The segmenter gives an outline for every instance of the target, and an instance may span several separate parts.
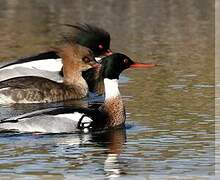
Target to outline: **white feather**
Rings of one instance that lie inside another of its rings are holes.
[[[65,118],[73,120],[78,122],[80,118],[84,115],[83,113],[75,112],[74,113],[62,114],[56,115],[55,117]]]
[[[100,57],[95,57],[95,59],[99,64],[101,62],[102,58]]]
[[[6,104],[12,104],[16,102],[10,97],[12,96],[6,96],[2,94],[0,94],[0,104],[3,104],[1,105]]]
[[[83,115],[85,115],[84,113],[74,112],[75,113],[61,114],[57,115],[54,117],[65,118],[78,122]],[[88,127],[92,121],[92,119],[87,116],[86,116],[82,119],[81,123],[83,123],[87,126],[84,127]]]
[[[119,164],[120,164],[118,159],[119,155],[117,154],[108,154],[107,158],[104,163],[104,170],[107,174],[107,177],[110,177],[110,179],[113,178],[119,177],[120,175],[120,169]]]
[[[118,80],[116,79],[110,79],[106,78],[104,79],[105,91],[105,99],[108,99],[116,97],[120,95],[119,89],[118,86]]]
[[[77,112],[76,112],[74,113],[67,114],[51,115],[43,115],[30,117],[22,118],[17,122],[8,122],[0,123],[0,129],[4,129],[13,130],[11,129],[17,130],[23,132],[32,132],[51,133],[72,132],[78,131],[77,127],[80,119],[85,114]],[[90,118],[85,116],[80,123],[89,123],[88,126],[89,126],[92,121]],[[85,128],[84,132],[88,132],[89,128],[83,124],[84,126],[83,131]]]
[[[4,87],[6,88],[2,88],[1,87],[0,92],[3,91],[11,89],[8,87]]]
[[[62,66],[62,59],[60,58],[56,59],[46,59],[33,61],[22,63],[12,65],[8,66],[5,67],[0,70],[9,69],[13,69],[19,67],[23,67],[32,69],[36,69],[49,71],[56,72],[61,70]]]

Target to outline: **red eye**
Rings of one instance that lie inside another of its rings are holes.
[[[124,59],[124,63],[127,64],[128,63],[128,59]]]
[[[84,57],[82,58],[83,62],[88,63],[91,61],[88,57]]]
[[[99,47],[99,49],[103,49],[103,45],[101,44],[97,47]]]

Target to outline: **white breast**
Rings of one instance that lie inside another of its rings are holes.
[[[106,78],[104,79],[105,91],[105,100],[110,99],[115,97],[120,96],[120,94],[118,86],[118,80],[116,79],[110,79]]]

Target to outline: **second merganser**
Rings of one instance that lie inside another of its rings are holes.
[[[105,89],[105,100],[103,104],[97,109],[80,108],[78,109],[63,107],[53,109],[45,110],[39,113],[39,111],[26,114],[2,120],[0,123],[0,129],[5,130],[14,130],[22,132],[31,132],[54,133],[70,133],[74,132],[81,131],[86,133],[90,131],[95,131],[124,126],[125,120],[126,119],[125,110],[121,96],[118,87],[118,81],[120,73],[124,70],[131,67],[135,68],[144,67],[148,68],[150,66],[143,64],[138,64],[133,62],[130,58],[123,54],[116,53],[108,57],[105,57],[103,60],[106,65],[103,70],[104,83]]]
[[[0,81],[15,77],[28,76],[38,76],[42,77],[47,78],[54,81],[61,82],[63,81],[63,77],[59,74],[62,68],[62,60],[60,56],[53,49],[52,51],[44,52],[34,56],[23,58],[7,64],[0,67]],[[74,41],[76,43],[86,47],[93,51],[93,53],[98,60],[100,59],[99,56],[106,56],[111,54],[110,45],[110,34],[101,28],[86,24],[81,24],[77,25],[67,25],[73,28],[76,31],[68,37],[70,41]]]
[[[91,50],[78,44],[68,43],[63,47],[58,50],[58,54],[63,60],[63,67],[64,81],[63,83],[59,83],[46,78],[33,76],[18,77],[9,79],[4,81],[0,82],[0,104],[26,103],[37,103],[56,102],[65,100],[76,99],[80,99],[86,96],[88,92],[88,87],[86,82],[82,76],[82,72],[97,65],[100,66],[95,60],[93,54]]]

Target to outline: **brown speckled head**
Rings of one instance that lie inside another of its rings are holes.
[[[75,43],[67,43],[62,47],[58,49],[58,53],[59,55],[63,60],[63,65],[67,67],[64,68],[68,68],[69,66],[73,66],[77,68],[79,71],[83,71],[88,69],[92,67],[92,65],[96,63],[93,54],[91,50],[85,47]]]
[[[81,72],[86,70],[92,68],[92,66],[96,64],[93,54],[91,50],[85,47],[75,43],[66,43],[64,46],[58,49],[57,50],[58,55],[62,58],[63,62],[63,69],[64,81],[65,79],[69,79],[68,81],[73,78],[76,74],[77,73],[81,75]]]

